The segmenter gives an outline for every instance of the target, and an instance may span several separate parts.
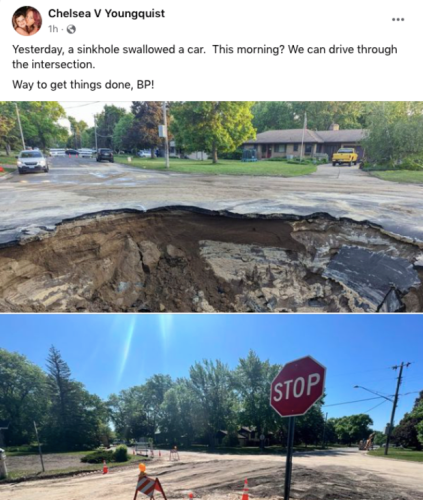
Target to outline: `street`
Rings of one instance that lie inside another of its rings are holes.
[[[328,214],[336,218],[347,218],[356,221],[368,221],[390,233],[405,238],[423,242],[423,228],[421,216],[423,212],[423,186],[386,182],[367,175],[355,167],[333,167],[329,165],[319,166],[317,172],[308,176],[288,178],[272,177],[222,176],[191,175],[176,173],[167,173],[108,163],[98,163],[92,159],[52,158],[52,167],[48,174],[13,175],[0,181],[0,246],[22,239],[29,230],[46,226],[53,226],[62,221],[83,215],[112,210],[130,209],[143,211],[159,207],[174,206],[193,206],[208,210],[226,211],[236,214],[285,214],[295,216],[307,216],[313,214]]]
[[[423,500],[423,485],[421,480],[423,464],[372,457],[354,448],[342,448],[325,451],[294,453],[291,497],[296,499],[379,500]],[[168,499],[187,499],[190,492],[203,500],[241,500],[244,479],[248,478],[251,499],[274,499],[283,497],[283,486],[285,458],[273,455],[240,455],[181,452],[180,462],[169,462],[168,452],[162,452],[162,457],[146,463],[148,475],[159,478]],[[135,490],[138,469],[136,465],[126,468],[111,470],[107,476],[97,473],[76,477],[35,481],[0,486],[0,493],[3,500],[84,500],[88,498],[112,498],[116,500],[130,499]]]

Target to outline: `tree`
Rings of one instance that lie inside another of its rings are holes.
[[[198,401],[202,419],[205,425],[203,432],[207,437],[210,447],[214,449],[215,441],[215,435],[217,431],[230,428],[234,421],[234,415],[233,410],[235,399],[230,372],[227,366],[218,360],[214,363],[213,361],[205,360],[201,363],[195,363],[190,369],[190,383],[193,391]]]
[[[145,394],[142,386],[136,386],[120,392],[118,395],[111,394],[107,403],[110,412],[110,416],[115,426],[116,435],[121,439],[128,441],[132,439],[138,439],[142,437],[154,437],[151,433],[151,427],[148,422],[147,416],[145,398]]]
[[[43,434],[50,448],[55,449],[67,450],[90,449],[97,446],[106,440],[110,432],[107,423],[109,417],[106,405],[101,400],[98,396],[89,394],[81,383],[74,381],[71,377],[71,371],[58,350],[52,345],[47,360],[47,364],[49,375],[49,393],[51,404],[48,421],[43,430]]]
[[[68,140],[68,146],[73,148],[78,149],[82,148],[82,137],[85,131],[88,127],[88,124],[82,120],[78,121],[74,118],[68,115],[68,119],[70,123],[71,135]]]
[[[125,109],[112,105],[105,105],[102,112],[96,116],[96,121],[98,141],[98,147],[109,148],[111,149],[113,146],[113,138],[114,130],[120,119],[127,113]]]
[[[321,443],[323,439],[323,431],[325,423],[321,407],[322,405],[322,401],[320,401],[315,405],[303,416],[296,418],[295,433],[296,441],[303,444],[308,445],[310,444],[317,445]]]
[[[332,419],[339,442],[350,446],[362,439],[367,439],[371,432],[370,425],[374,425],[372,419],[366,414],[357,414],[336,419]]]
[[[11,149],[19,147],[20,143],[20,138],[16,115],[16,110],[14,104],[11,102],[5,101],[7,102],[0,102],[0,146],[5,148],[8,156],[11,154]]]
[[[49,407],[46,391],[47,381],[45,374],[41,369],[28,361],[26,357],[16,353],[12,353],[0,348],[0,419],[9,421],[9,429],[6,434],[6,442],[10,445],[18,445],[28,443],[34,438],[34,420],[42,424]]]
[[[161,408],[166,392],[172,387],[173,383],[171,377],[168,375],[161,375],[154,375],[147,380],[143,387],[145,400],[145,408],[150,429],[150,435],[153,437],[158,428],[158,424],[161,417]]]
[[[134,120],[134,116],[131,112],[121,117],[121,118],[114,128],[113,137],[113,145],[114,149],[118,151],[122,150],[125,151],[129,151],[135,149],[137,145],[132,142],[131,128],[132,130]]]
[[[410,413],[406,413],[398,425],[393,429],[393,438],[396,444],[399,445],[410,448],[414,448],[418,450],[422,449],[423,441],[423,391],[421,391],[418,397],[415,401],[412,411]]]
[[[363,128],[366,115],[366,103],[355,101],[297,101],[291,102],[279,101],[265,102],[256,102],[252,110],[254,117],[253,124],[259,132],[278,129],[297,129],[303,127],[305,114],[307,113],[307,128],[311,130],[328,130],[331,124],[335,123],[339,124],[341,129]]]
[[[162,145],[163,139],[159,137],[158,126],[163,123],[163,103],[156,101],[136,101],[132,103],[131,110],[134,116],[133,124],[129,134],[128,141],[132,144],[142,149],[151,149],[151,158],[156,158],[155,150]],[[168,123],[171,121],[168,113]]]
[[[27,146],[38,147],[44,150],[59,141],[67,140],[68,134],[67,129],[58,123],[59,119],[66,117],[65,111],[59,103],[54,101],[32,101],[28,102],[19,102],[20,115],[25,142]]]
[[[280,365],[272,365],[268,361],[261,361],[255,352],[250,350],[247,358],[239,360],[239,364],[235,371],[233,378],[235,387],[240,401],[240,410],[238,418],[238,425],[251,425],[255,426],[259,435],[265,431],[275,430],[275,413],[269,404],[270,387],[273,380],[281,369]]]
[[[367,136],[363,142],[367,158],[372,161],[378,164],[394,167],[408,159],[412,161],[417,159],[416,166],[423,166],[423,126],[422,103],[380,103],[374,106],[368,118]]]
[[[187,151],[209,151],[212,155],[212,160],[215,165],[218,161],[218,153],[233,151],[245,141],[255,136],[255,130],[252,124],[252,117],[251,108],[254,103],[243,101],[199,101],[197,102],[182,102],[174,104],[172,111],[174,122],[172,129],[177,145]]]

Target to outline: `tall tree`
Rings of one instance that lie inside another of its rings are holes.
[[[113,138],[114,130],[120,119],[127,113],[125,109],[118,107],[114,105],[105,105],[102,112],[96,116],[96,121],[98,141],[98,148],[113,148]]]
[[[72,438],[72,430],[74,421],[74,413],[76,392],[76,388],[71,378],[71,372],[68,365],[63,359],[58,349],[53,346],[51,346],[47,360],[47,365],[49,376],[49,388],[51,403],[50,421],[48,432],[51,441],[55,440],[62,445],[64,449],[70,449]]]
[[[16,353],[12,353],[0,348],[0,419],[9,421],[9,429],[6,434],[6,443],[17,445],[29,443],[34,437],[33,420],[42,425],[49,407],[49,403],[46,391],[47,379],[43,371],[38,367],[28,361],[26,357]]]
[[[71,135],[68,141],[68,146],[77,149],[82,148],[82,137],[85,131],[88,127],[88,125],[84,120],[77,121],[73,116],[67,116],[69,121],[71,130]]]
[[[134,120],[134,116],[131,112],[121,117],[121,118],[114,128],[113,137],[113,146],[115,150],[119,151],[121,150],[126,151],[130,151],[136,148],[136,143],[133,142],[133,137],[131,133],[131,128],[132,130]]]
[[[303,127],[305,114],[307,114],[307,128],[313,130],[328,130],[331,124],[335,123],[339,124],[341,129],[363,128],[368,110],[366,103],[355,101],[274,101],[269,102],[264,101],[255,103],[252,110],[254,116],[253,125],[257,128],[258,132],[263,132],[267,130],[284,129],[297,129]]]
[[[15,107],[12,102],[7,101],[5,102],[0,102],[0,147],[4,147],[8,156],[11,154],[12,148],[17,148],[21,146],[19,131],[18,127]]]
[[[173,122],[172,130],[178,146],[189,152],[196,151],[211,151],[213,163],[218,163],[218,153],[235,151],[244,141],[255,137],[255,130],[251,123],[253,117],[251,112],[252,102],[240,101],[200,101],[196,102],[185,102],[175,103],[172,109]]]
[[[213,361],[205,360],[201,363],[195,363],[190,369],[190,382],[195,395],[199,401],[203,419],[205,423],[204,434],[207,436],[210,448],[215,447],[215,436],[217,431],[230,428],[234,420],[234,411],[235,397],[231,375],[227,366],[218,360],[214,363]]]
[[[131,110],[134,116],[133,124],[130,131],[129,142],[142,149],[151,149],[151,158],[156,158],[155,150],[163,144],[163,139],[159,137],[158,126],[163,123],[163,103],[158,101],[136,101],[132,103]],[[170,122],[169,111],[167,111],[168,115],[168,123]]]
[[[59,103],[54,101],[32,101],[28,102],[20,102],[19,105],[21,122],[26,144],[27,146],[38,147],[44,150],[53,145],[58,141],[62,141],[67,139],[68,133],[67,129],[59,124],[59,120],[66,117],[65,111]]]
[[[250,350],[246,358],[241,358],[234,374],[234,386],[239,396],[240,402],[240,406],[239,425],[251,425],[255,426],[259,434],[265,431],[273,431],[275,427],[275,413],[269,404],[270,387],[273,380],[281,368],[279,365],[271,365],[268,360],[262,362],[254,351]]]
[[[423,391],[421,391],[418,397],[415,401],[412,411],[408,413],[407,412],[393,431],[393,439],[396,444],[401,445],[405,447],[414,448],[418,450],[422,449],[423,445]]]

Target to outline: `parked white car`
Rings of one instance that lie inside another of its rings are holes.
[[[137,155],[138,156],[142,158],[151,158],[151,151],[149,150],[142,150],[138,152]]]
[[[17,163],[18,173],[22,174],[26,172],[48,172],[49,168],[48,161],[41,151],[30,150],[21,151],[17,159]]]
[[[91,158],[93,155],[93,153],[91,149],[83,148],[82,149],[78,149],[79,156],[82,157],[86,157]]]
[[[65,151],[65,149],[50,149],[50,156],[55,157],[66,156]]]

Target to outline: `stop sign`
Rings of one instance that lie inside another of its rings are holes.
[[[322,396],[324,391],[326,368],[309,355],[286,364],[272,382],[271,387],[270,404],[281,416],[287,417],[304,415]]]

